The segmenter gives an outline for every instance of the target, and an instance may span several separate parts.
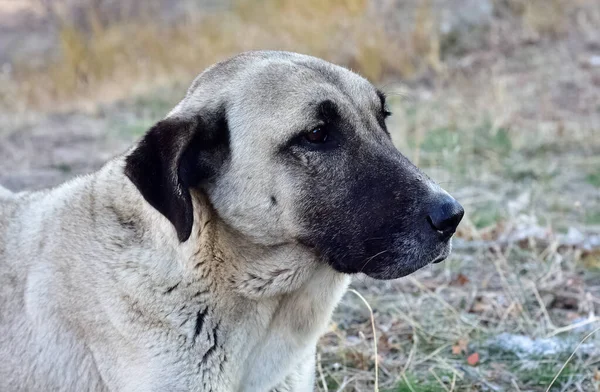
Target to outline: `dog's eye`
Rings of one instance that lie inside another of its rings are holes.
[[[327,130],[322,127],[317,127],[308,132],[304,135],[305,140],[311,143],[316,144],[320,144],[325,143],[328,139],[328,134]]]

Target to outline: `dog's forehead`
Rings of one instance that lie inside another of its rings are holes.
[[[251,145],[258,149],[274,149],[288,138],[317,124],[317,107],[321,102],[332,101],[341,116],[350,121],[363,121],[368,118],[381,111],[381,101],[376,88],[364,78],[344,68],[314,57],[286,52],[245,52],[209,68],[196,78],[185,97],[167,116],[185,117],[202,116],[210,119],[212,112],[224,113],[228,125],[232,150],[238,150],[239,146]]]
[[[301,57],[292,61],[288,59],[274,61],[266,60],[245,69],[238,79],[238,88],[230,102],[230,114],[238,118],[251,119],[261,122],[264,129],[270,124],[279,130],[274,136],[285,137],[287,133],[296,132],[303,127],[314,125],[318,105],[325,101],[332,101],[341,117],[352,118],[359,112],[376,113],[380,111],[381,103],[375,87],[365,79],[347,69],[331,64],[319,59]]]
[[[323,60],[305,56],[290,59],[265,60],[248,68],[242,76],[241,84],[245,87],[242,97],[248,94],[252,96],[263,104],[279,105],[289,103],[296,105],[321,99],[334,99],[344,97],[355,105],[369,107],[378,100],[375,88],[370,82],[356,74],[342,67],[327,62]]]
[[[185,97],[169,115],[193,115],[198,109],[223,104],[228,107],[241,105],[248,110],[255,110],[257,106],[263,109],[293,110],[305,103],[320,99],[335,99],[343,96],[359,108],[365,109],[379,106],[379,101],[375,87],[365,79],[349,70],[314,57],[295,53],[274,51],[257,51],[244,53],[212,66],[199,75],[192,84]]]
[[[272,149],[291,137],[319,123],[318,107],[320,103],[327,101],[333,102],[339,115],[348,119],[356,118],[356,112],[371,112],[379,104],[375,88],[364,79],[342,68],[325,63],[268,62],[252,68],[241,80],[237,92],[231,99],[228,109],[228,118],[232,135],[236,134],[233,149],[238,144],[251,143],[259,148]],[[260,139],[260,143],[252,143],[255,139]]]

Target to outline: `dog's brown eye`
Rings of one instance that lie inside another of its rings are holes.
[[[307,141],[311,143],[318,144],[324,143],[326,142],[328,138],[328,134],[326,130],[323,128],[319,127],[313,129],[307,133],[304,136]]]

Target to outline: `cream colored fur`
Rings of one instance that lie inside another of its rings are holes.
[[[449,209],[446,195],[395,149],[385,128],[385,99],[367,80],[347,70],[315,58],[290,52],[248,52],[208,68],[194,81],[183,100],[132,149],[108,162],[102,169],[49,190],[14,194],[0,187],[0,392],[74,391],[151,392],[207,391],[222,392],[312,391],[315,386],[315,347],[349,282],[348,273],[366,272],[367,265],[374,277],[388,279],[403,276],[449,254],[450,239],[464,211],[454,200],[454,226],[447,229],[436,227],[425,209],[442,195]],[[335,145],[326,153],[307,136],[320,127],[330,127]],[[373,255],[362,251],[375,246],[384,248]]]
[[[265,391],[275,388],[292,391],[313,391],[315,346],[348,282],[348,278],[321,264],[306,262],[314,257],[284,245],[266,251],[254,249],[253,245],[228,232],[201,195],[195,195],[196,216],[191,240],[180,245],[170,223],[147,204],[122,172],[123,158],[117,158],[97,173],[76,179],[50,191],[1,197],[0,212],[0,391]],[[119,219],[134,219],[145,227],[131,248],[107,248],[115,237],[132,235],[122,230]],[[196,337],[194,329],[197,313],[208,307],[205,323]],[[219,352],[212,352],[203,368],[198,364],[215,343],[212,332],[216,326]]]
[[[201,107],[211,107],[227,97],[233,156],[227,175],[207,191],[193,191],[194,221],[191,238],[181,244],[171,223],[146,202],[138,190],[124,174],[125,154],[107,163],[100,171],[73,180],[48,191],[13,194],[0,188],[0,391],[272,391],[313,391],[315,347],[350,279],[321,262],[309,249],[289,240],[296,228],[286,192],[295,192],[282,173],[269,171],[269,160],[274,144],[290,134],[273,131],[298,122],[300,108],[289,105],[315,94],[335,93],[335,87],[313,82],[309,72],[294,64],[297,59],[309,63],[319,60],[304,56],[271,52],[243,55],[205,71],[170,116],[186,117]],[[299,93],[294,96],[280,95],[269,107],[254,98],[270,93],[269,78],[281,78],[269,70],[276,63]],[[328,65],[336,76],[357,94],[372,88],[368,82],[346,70]],[[280,209],[268,212],[266,188],[276,186]],[[266,133],[249,135],[250,128],[262,127]],[[277,100],[286,101],[276,118]]]

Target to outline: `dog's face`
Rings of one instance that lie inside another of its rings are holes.
[[[281,52],[255,52],[241,55],[208,69],[194,83],[181,103],[149,132],[127,159],[126,173],[150,203],[173,223],[182,242],[188,239],[193,221],[190,188],[197,188],[206,193],[220,219],[237,232],[256,243],[268,246],[294,243],[312,249],[316,257],[341,272],[352,273],[363,272],[378,279],[391,279],[406,275],[432,262],[443,260],[450,253],[452,236],[463,215],[462,207],[418,169],[393,146],[384,121],[388,114],[384,96],[366,80],[345,69],[311,57]]]

